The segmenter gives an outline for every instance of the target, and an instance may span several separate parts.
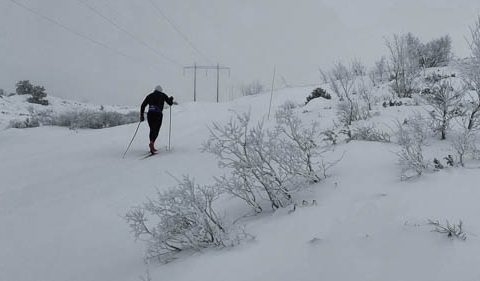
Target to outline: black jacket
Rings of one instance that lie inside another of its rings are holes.
[[[144,100],[141,105],[141,116],[143,116],[145,109],[145,108],[148,103],[149,107],[148,112],[156,112],[160,113],[163,111],[164,105],[165,102],[171,106],[173,103],[173,97],[168,97],[165,93],[157,91],[154,91],[154,92],[146,96]]]

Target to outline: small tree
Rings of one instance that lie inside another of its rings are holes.
[[[372,110],[372,106],[375,102],[375,97],[373,94],[371,87],[368,86],[364,78],[362,77],[359,81],[356,86],[356,91],[359,96],[367,106],[369,111]]]
[[[4,90],[0,88],[0,97],[2,97],[6,95],[5,91]]]
[[[442,140],[446,139],[447,130],[448,130],[451,119],[462,114],[459,106],[463,95],[463,91],[456,91],[448,81],[444,81],[435,85],[430,91],[424,91],[423,96],[427,104],[433,108],[430,113],[433,123],[435,132],[440,132]]]
[[[391,87],[392,91],[400,97],[411,97],[415,89],[415,79],[420,69],[419,65],[420,49],[420,41],[410,33],[405,35],[399,35],[395,34],[392,39],[387,39],[386,42],[387,47],[390,53],[390,68],[393,81]]]
[[[338,114],[341,122],[347,126],[351,125],[353,121],[359,120],[364,118],[364,110],[359,105],[357,101],[353,96],[355,89],[355,85],[356,77],[353,70],[341,63],[337,63],[331,71],[330,74],[330,83],[331,87],[334,92],[339,98],[340,102],[338,106]]]
[[[384,56],[382,56],[377,62],[376,60],[374,67],[370,70],[368,74],[371,81],[374,86],[375,86],[379,83],[384,82],[388,75],[388,67],[387,62]]]
[[[461,72],[461,76],[466,86],[474,92],[474,96],[472,96],[470,107],[467,114],[469,119],[467,128],[470,130],[480,127],[480,15],[474,25],[470,27],[470,36],[469,45],[471,52],[471,56],[468,61],[460,66]]]
[[[425,44],[422,49],[422,53],[420,59],[420,65],[425,68],[443,66],[447,65],[451,58],[451,38],[447,35],[436,39],[435,39]]]
[[[16,83],[16,94],[21,95],[32,95],[34,92],[34,87],[30,82],[29,80],[22,80]]]
[[[364,64],[358,59],[354,59],[352,62],[352,71],[355,76],[365,76],[366,74],[366,68]]]
[[[31,103],[34,103],[44,105],[48,105],[48,100],[45,99],[47,95],[45,92],[45,88],[41,86],[34,86],[32,92],[32,97],[28,98],[27,101]]]

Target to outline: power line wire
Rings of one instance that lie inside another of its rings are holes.
[[[192,49],[209,62],[213,64],[211,60],[202,52],[198,49],[188,37],[185,33],[183,33],[173,21],[168,17],[166,15],[155,3],[153,0],[148,0],[152,6],[157,12],[157,13],[161,15],[178,34],[183,38]]]
[[[70,28],[59,21],[42,14],[31,8],[15,0],[8,0],[13,3],[19,7],[37,16],[42,18],[47,21],[75,35],[96,45],[106,49],[130,60],[138,61],[137,58],[131,56],[118,50],[111,47],[99,41],[89,37],[77,31]]]
[[[84,5],[93,12],[100,17],[115,27],[119,30],[126,34],[132,39],[136,41],[151,51],[156,55],[159,57],[164,59],[180,67],[183,67],[180,63],[164,54],[163,52],[159,51],[152,47],[144,41],[140,39],[124,28],[119,25],[115,22],[103,14],[94,7],[92,6],[87,2],[83,0],[76,0],[79,2]]]

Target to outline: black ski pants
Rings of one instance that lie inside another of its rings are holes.
[[[149,139],[150,137],[150,142],[155,142],[158,136],[162,123],[163,118],[163,114],[160,112],[148,112],[147,114],[147,118],[148,124],[150,128]]]

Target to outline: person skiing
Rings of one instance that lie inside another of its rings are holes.
[[[148,103],[147,121],[150,128],[149,137],[150,142],[149,145],[150,152],[153,154],[157,152],[157,150],[154,145],[159,133],[162,124],[164,103],[166,103],[171,106],[174,104],[173,100],[173,96],[168,97],[163,91],[162,87],[159,85],[155,87],[153,92],[146,96],[144,100],[141,105],[140,112],[140,122],[143,122],[145,120],[144,115],[145,109]]]

